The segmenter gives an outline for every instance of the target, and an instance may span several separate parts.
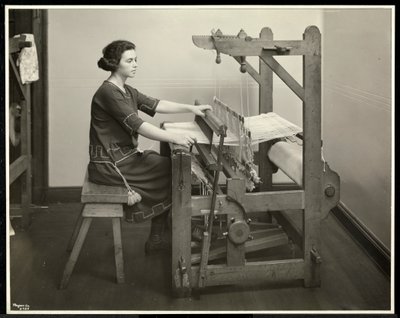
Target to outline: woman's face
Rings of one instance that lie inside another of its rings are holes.
[[[125,50],[121,56],[117,71],[121,76],[128,78],[129,77],[134,77],[138,66],[137,61],[137,56],[135,50],[131,49],[132,50]]]

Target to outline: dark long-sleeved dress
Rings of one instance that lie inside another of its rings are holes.
[[[134,206],[134,218],[137,222],[144,221],[160,214],[171,207],[171,175],[170,158],[162,156],[156,152],[147,150],[142,152],[137,149],[138,143],[138,135],[137,131],[144,121],[138,115],[138,109],[153,117],[159,100],[145,95],[129,85],[125,85],[126,93],[111,82],[104,81],[93,97],[91,107],[90,140],[89,152],[91,157],[88,167],[89,181],[100,184],[124,186],[124,178],[132,189],[142,196],[142,201]]]

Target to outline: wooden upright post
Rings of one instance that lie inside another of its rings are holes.
[[[273,72],[264,61],[259,57],[259,72],[260,76],[259,89],[259,114],[273,111]],[[259,144],[259,176],[261,179],[262,183],[260,183],[260,191],[272,191],[272,179],[273,169],[271,163],[268,158],[268,152],[271,146],[271,142],[267,141]],[[260,33],[260,39],[273,40],[273,34],[271,29],[265,26]],[[259,218],[260,221],[271,222],[272,220],[271,214],[269,212],[264,216]]]
[[[171,155],[171,150],[169,144],[166,142],[160,142],[160,154],[161,156],[170,157]]]
[[[259,113],[273,112],[273,72],[260,57],[259,62],[259,72],[260,76],[259,91]],[[272,187],[272,168],[271,163],[267,160],[268,156],[267,155],[269,149],[271,145],[269,142],[264,142],[259,144],[259,175],[262,181],[260,185],[260,191],[270,191]],[[261,30],[260,35],[260,39],[273,40],[273,34],[271,28],[266,27]]]
[[[31,104],[35,108],[32,112],[32,171],[35,171],[32,175],[32,202],[39,204],[46,202],[48,183],[48,145],[46,136],[48,136],[48,98],[47,94],[48,90],[48,67],[47,58],[48,49],[47,45],[48,23],[48,10],[42,9],[31,9],[32,17],[32,33],[34,34],[39,66],[39,80],[32,83],[32,99]]]
[[[31,162],[32,160],[31,149],[31,95],[30,84],[23,85],[24,93],[24,100],[21,100],[21,106],[22,110],[21,115],[21,155],[26,156],[27,164],[26,170],[21,176],[21,207],[22,217],[21,224],[23,228],[27,228],[30,222],[30,213],[32,198],[32,177]]]
[[[321,208],[322,165],[321,156],[321,35],[317,27],[311,26],[304,31],[303,38],[309,50],[303,57],[303,84],[305,93],[303,107],[303,127],[304,135],[303,158],[303,183],[305,194],[305,203],[303,225],[304,226],[303,233],[305,269],[305,274],[304,283],[306,287],[316,287],[320,285],[320,259],[319,255],[320,247],[320,230]]]
[[[245,266],[245,243],[239,244],[235,244],[228,238],[226,239],[227,245],[227,266]],[[245,193],[245,183],[243,179],[235,178],[234,179],[230,178],[231,179],[227,179],[227,195],[231,196],[240,203],[242,204]],[[242,216],[237,216],[236,219],[246,221]]]
[[[172,285],[174,293],[176,297],[186,297],[190,295],[191,289],[191,212],[191,155],[183,150],[176,150],[171,154],[172,172],[172,260]]]

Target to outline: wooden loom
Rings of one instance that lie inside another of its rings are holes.
[[[250,280],[276,281],[302,279],[305,287],[320,286],[320,245],[320,222],[339,201],[339,176],[321,161],[321,36],[317,27],[311,26],[306,29],[301,41],[274,41],[272,31],[268,28],[263,28],[258,39],[248,37],[242,29],[237,36],[225,36],[219,30],[210,36],[193,36],[193,41],[196,46],[204,49],[217,50],[217,63],[221,62],[220,53],[230,55],[241,64],[240,71],[249,73],[259,85],[259,114],[273,112],[272,97],[272,76],[275,72],[303,102],[303,118],[302,153],[293,155],[285,142],[264,142],[259,145],[258,158],[258,172],[262,182],[256,192],[246,193],[244,179],[233,171],[220,154],[227,128],[213,112],[207,110],[205,118],[196,117],[196,121],[210,140],[210,145],[196,145],[202,165],[214,179],[212,195],[193,195],[191,179],[192,153],[186,148],[161,143],[161,153],[171,154],[172,168],[172,276],[173,288],[176,296],[188,296],[193,288],[237,283]],[[254,231],[267,233],[260,248],[272,247],[293,242],[301,253],[288,258],[251,262],[246,259],[247,253],[257,249],[257,245],[248,240],[251,235],[251,223],[248,218],[262,214],[279,225],[274,227],[262,226]],[[303,87],[274,59],[273,55],[303,55]],[[275,165],[287,173],[300,186],[294,190],[277,191],[272,185],[272,175]],[[200,216],[206,218],[200,253],[194,254],[191,227],[192,219]],[[210,249],[215,216],[224,221],[225,246],[214,249]],[[287,209],[302,214],[302,225],[300,229],[286,214]],[[246,62],[246,56],[259,56],[259,72]],[[227,176],[226,191],[222,191],[217,183],[220,170]],[[219,136],[219,147],[211,146],[212,133]],[[226,257],[226,263],[222,264],[210,262],[221,256]]]

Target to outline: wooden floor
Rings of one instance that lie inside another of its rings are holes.
[[[144,256],[144,245],[149,229],[149,223],[139,224],[131,224],[124,222],[122,228],[126,283],[121,285],[115,284],[115,271],[111,221],[98,219],[93,222],[67,289],[59,291],[58,287],[67,257],[66,246],[74,225],[75,220],[80,211],[80,204],[56,204],[44,209],[36,209],[29,229],[25,231],[16,228],[16,235],[10,238],[10,310],[18,310],[18,305],[28,305],[30,311],[144,311],[184,311],[188,312],[205,311],[239,311],[246,312],[337,310],[344,311],[376,310],[383,311],[390,310],[390,280],[374,264],[350,237],[331,214],[322,224],[322,286],[318,288],[303,288],[301,280],[270,284],[260,282],[234,286],[209,287],[187,299],[175,299],[170,296],[170,256],[166,253],[149,256]]]

